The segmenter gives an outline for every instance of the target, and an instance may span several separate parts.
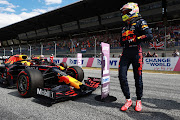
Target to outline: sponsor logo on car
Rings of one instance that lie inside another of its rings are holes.
[[[37,94],[40,95],[45,96],[50,98],[54,98],[55,97],[54,92],[47,90],[39,88],[37,88]]]
[[[38,69],[38,67],[32,66],[25,66],[25,69]]]

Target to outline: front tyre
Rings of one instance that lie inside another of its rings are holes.
[[[78,66],[72,66],[68,68],[66,72],[67,74],[81,82],[83,81],[84,77],[84,72],[82,68]]]
[[[60,65],[61,66],[65,68],[66,71],[67,68],[68,67],[66,62],[61,62]]]
[[[18,92],[19,92],[21,96],[26,97],[31,97],[35,95],[36,94],[36,90],[38,87],[41,88],[45,85],[44,84],[42,73],[38,70],[32,69],[28,69],[21,71],[18,76],[17,82],[17,86]]]

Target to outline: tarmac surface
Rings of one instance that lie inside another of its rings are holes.
[[[128,78],[131,95],[133,101],[133,105],[125,112],[120,111],[120,107],[125,103],[125,99],[121,91],[119,82],[118,77],[118,71],[110,71],[111,78],[110,87],[110,95],[118,98],[115,102],[108,103],[96,101],[95,98],[96,96],[101,94],[101,88],[99,88],[90,95],[73,100],[66,101],[57,103],[49,107],[44,103],[34,98],[22,98],[19,94],[16,89],[9,89],[0,87],[0,120],[180,120],[180,74],[173,74],[151,73],[143,73],[144,91],[144,95],[142,100],[143,108],[142,112],[138,112],[134,111],[136,98],[135,91],[135,83],[133,77],[133,72],[128,72]],[[101,71],[99,70],[84,69],[85,75],[85,80],[88,77],[101,77]]]

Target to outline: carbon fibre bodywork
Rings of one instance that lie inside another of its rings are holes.
[[[100,85],[100,78],[87,78],[89,79],[85,80],[84,79],[84,74],[83,69],[77,66],[73,66],[66,69],[65,69],[61,66],[55,64],[49,63],[45,65],[36,64],[35,65],[33,60],[22,60],[18,61],[15,61],[10,64],[2,64],[0,67],[0,71],[1,75],[0,78],[0,82],[9,86],[15,85],[17,88],[21,96],[26,97],[34,97],[43,100],[49,100],[53,103],[58,101],[62,101],[90,94]],[[23,64],[26,63],[29,62],[29,64]],[[22,61],[26,61],[27,62],[22,62]],[[82,80],[84,80],[83,84]]]
[[[80,89],[73,88],[68,85],[60,85],[53,88],[37,88],[37,93],[34,97],[41,101],[44,101],[42,102],[49,104],[47,105],[51,105],[55,103],[64,101],[69,100],[73,100],[79,97],[88,95],[90,94],[98,88],[100,84],[100,79],[98,78],[91,78],[91,77],[86,80],[84,80],[84,82],[85,84],[80,85]]]

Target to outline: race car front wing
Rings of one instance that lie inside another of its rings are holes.
[[[84,80],[84,82],[85,84],[80,85],[80,89],[77,89],[72,87],[68,85],[60,85],[53,88],[37,88],[36,95],[34,96],[35,98],[40,100],[43,101],[48,102],[49,100],[50,104],[51,104],[63,101],[75,99],[75,98],[83,96],[90,94],[98,88],[101,82],[101,79],[99,78],[90,77],[86,80]]]

